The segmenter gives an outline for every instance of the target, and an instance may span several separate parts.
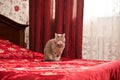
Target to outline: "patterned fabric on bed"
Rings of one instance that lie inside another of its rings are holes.
[[[118,60],[110,62],[94,60],[82,60],[78,59],[69,61],[65,61],[51,62],[42,62],[38,59],[29,59],[31,60],[25,59],[0,59],[0,80],[120,80],[120,60]]]
[[[96,74],[98,74],[94,72],[96,72],[96,70],[94,71],[90,71],[93,70],[92,67],[95,68],[94,66],[96,66],[107,62],[102,61],[98,61],[84,60],[76,59],[76,60],[55,62],[42,62],[38,59],[29,59],[31,60],[25,59],[13,59],[11,60],[7,59],[0,59],[0,80],[106,80],[104,79],[98,79],[99,77],[97,79]],[[105,78],[107,76],[103,74],[106,74],[104,69],[104,72],[98,75],[104,75]],[[89,79],[87,78],[91,77],[90,75],[96,76]],[[100,71],[102,71],[97,68],[98,70]],[[103,69],[103,67],[100,68]],[[91,73],[93,74],[88,74]],[[109,80],[111,80],[110,78]]]
[[[11,42],[7,40],[0,39],[0,59],[17,59],[15,58],[20,59],[29,59],[38,58],[41,59],[39,58],[43,59],[43,54],[42,54],[35,52],[29,50],[16,45]]]

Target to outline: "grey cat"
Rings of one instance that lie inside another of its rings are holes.
[[[65,47],[65,33],[61,34],[59,34],[55,33],[55,38],[49,40],[46,44],[44,50],[44,61],[59,61],[61,57],[63,51]]]

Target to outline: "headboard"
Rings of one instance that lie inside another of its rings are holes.
[[[25,29],[28,25],[21,24],[16,22],[12,20],[7,17],[4,16],[0,14],[0,37],[1,39],[5,39],[10,41],[16,44],[17,45],[22,46],[20,47],[25,47],[25,41],[24,43],[25,40],[24,39],[25,35],[24,37],[25,33]]]

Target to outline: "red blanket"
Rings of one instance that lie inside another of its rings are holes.
[[[79,60],[81,59],[68,61],[52,62],[41,62],[41,60],[37,59],[21,59],[11,60],[1,59],[0,62],[0,80],[113,80],[108,78],[110,78],[110,72],[112,71],[113,73],[114,69],[115,69],[115,77],[116,75],[116,70],[117,68],[113,68],[113,70],[108,71],[107,70],[111,65],[107,66],[107,65],[106,66],[102,67],[105,63],[109,64],[109,62],[100,61],[84,60]],[[106,70],[105,71],[105,67],[108,66],[107,67]],[[114,77],[114,72],[113,75]],[[101,79],[104,78],[106,79]]]

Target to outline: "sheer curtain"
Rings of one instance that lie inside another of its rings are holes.
[[[92,59],[107,60],[111,60],[120,59],[120,0],[84,0],[84,12],[83,35],[83,52],[82,50],[83,58],[86,59]]]

